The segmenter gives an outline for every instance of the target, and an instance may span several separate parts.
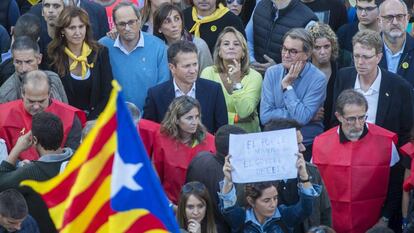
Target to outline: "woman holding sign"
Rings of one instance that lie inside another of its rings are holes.
[[[269,181],[265,182],[251,183],[245,185],[245,197],[247,205],[246,210],[236,204],[236,193],[231,174],[232,168],[229,160],[229,156],[227,156],[223,167],[224,177],[223,185],[219,196],[221,200],[221,210],[227,221],[231,227],[233,232],[290,232],[289,228],[292,228],[301,222],[307,217],[311,215],[314,198],[320,194],[321,186],[311,184],[309,180],[310,178],[306,170],[305,161],[302,154],[298,153],[298,158],[296,164],[298,171],[298,178],[300,182],[298,186],[300,193],[300,198],[297,204],[290,206],[282,205],[278,207],[278,201],[277,182]]]
[[[201,108],[199,102],[194,98],[187,96],[181,96],[173,100],[168,109],[164,119],[161,124],[160,130],[156,136],[154,142],[154,147],[153,162],[158,173],[161,182],[170,201],[175,204],[177,203],[180,190],[184,184],[188,166],[193,157],[201,151],[208,151],[215,154],[214,136],[208,133],[201,122]]]

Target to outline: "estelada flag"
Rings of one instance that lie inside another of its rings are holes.
[[[113,89],[106,108],[98,118],[95,126],[88,135],[74,155],[66,168],[62,173],[48,181],[41,182],[29,180],[23,181],[22,184],[29,186],[41,195],[48,207],[50,215],[58,231],[64,233],[84,233],[152,232],[150,233],[179,232],[177,223],[158,179],[155,174],[124,101],[119,85],[113,80]]]

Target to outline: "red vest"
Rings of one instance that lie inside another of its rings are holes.
[[[414,142],[412,141],[407,143],[405,145],[400,148],[400,151],[407,156],[409,156],[411,159],[411,165],[410,174],[404,182],[403,189],[408,192],[414,188],[414,147]]]
[[[0,105],[0,138],[4,138],[9,152],[13,148],[21,134],[22,133],[27,133],[32,128],[32,116],[24,108],[22,100],[21,99],[9,102]],[[86,116],[84,112],[80,110],[56,100],[53,100],[49,107],[44,110],[46,111],[55,114],[62,120],[64,131],[64,137],[61,145],[64,146],[68,135],[72,127],[75,115],[76,114],[80,120],[83,126],[86,121]],[[31,160],[36,160],[40,157],[33,146],[20,155],[19,159],[22,160],[26,159]]]
[[[177,204],[181,188],[184,185],[188,166],[193,158],[201,151],[208,151],[215,154],[215,149],[214,136],[208,133],[204,140],[194,147],[190,147],[176,140],[162,134],[158,131],[154,145],[154,150],[153,161],[161,182],[169,200],[176,204]]]
[[[393,133],[373,124],[368,124],[368,133],[361,139],[355,142],[351,142],[339,143],[338,127],[335,127],[315,138],[313,146],[313,163],[317,165],[326,187],[332,206],[332,210],[333,226],[337,233],[363,233],[376,224],[380,216],[381,208],[385,200],[387,194],[390,171],[390,165],[392,150],[392,141],[397,142],[397,136]]]
[[[144,119],[140,119],[137,125],[139,133],[145,148],[150,158],[152,158],[153,148],[154,143],[156,134],[158,133],[160,128],[160,124],[149,120]]]

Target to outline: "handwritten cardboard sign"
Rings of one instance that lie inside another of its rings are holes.
[[[298,152],[298,147],[296,133],[296,128],[282,130],[247,134],[230,135],[229,148],[229,154],[231,155],[230,162],[233,168],[232,175],[233,182],[238,183],[247,183],[265,181],[270,181],[295,178],[297,177],[297,171],[296,164],[297,156],[294,154]]]

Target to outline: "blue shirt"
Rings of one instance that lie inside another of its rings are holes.
[[[293,89],[283,92],[281,82],[287,72],[281,64],[273,65],[266,71],[264,80],[262,85],[262,89],[260,109],[260,119],[262,124],[266,124],[272,120],[278,118],[295,120],[303,126],[301,130],[304,138],[304,144],[308,145],[312,144],[314,137],[323,132],[324,127],[322,121],[311,121],[321,106],[323,106],[326,94],[326,88],[327,82],[324,74],[308,61],[304,67],[299,76],[292,84]]]
[[[397,73],[399,62],[404,50],[405,46],[405,40],[403,44],[403,45],[400,51],[399,51],[394,54],[392,52],[384,42],[384,48],[387,63],[388,71],[393,73]]]

